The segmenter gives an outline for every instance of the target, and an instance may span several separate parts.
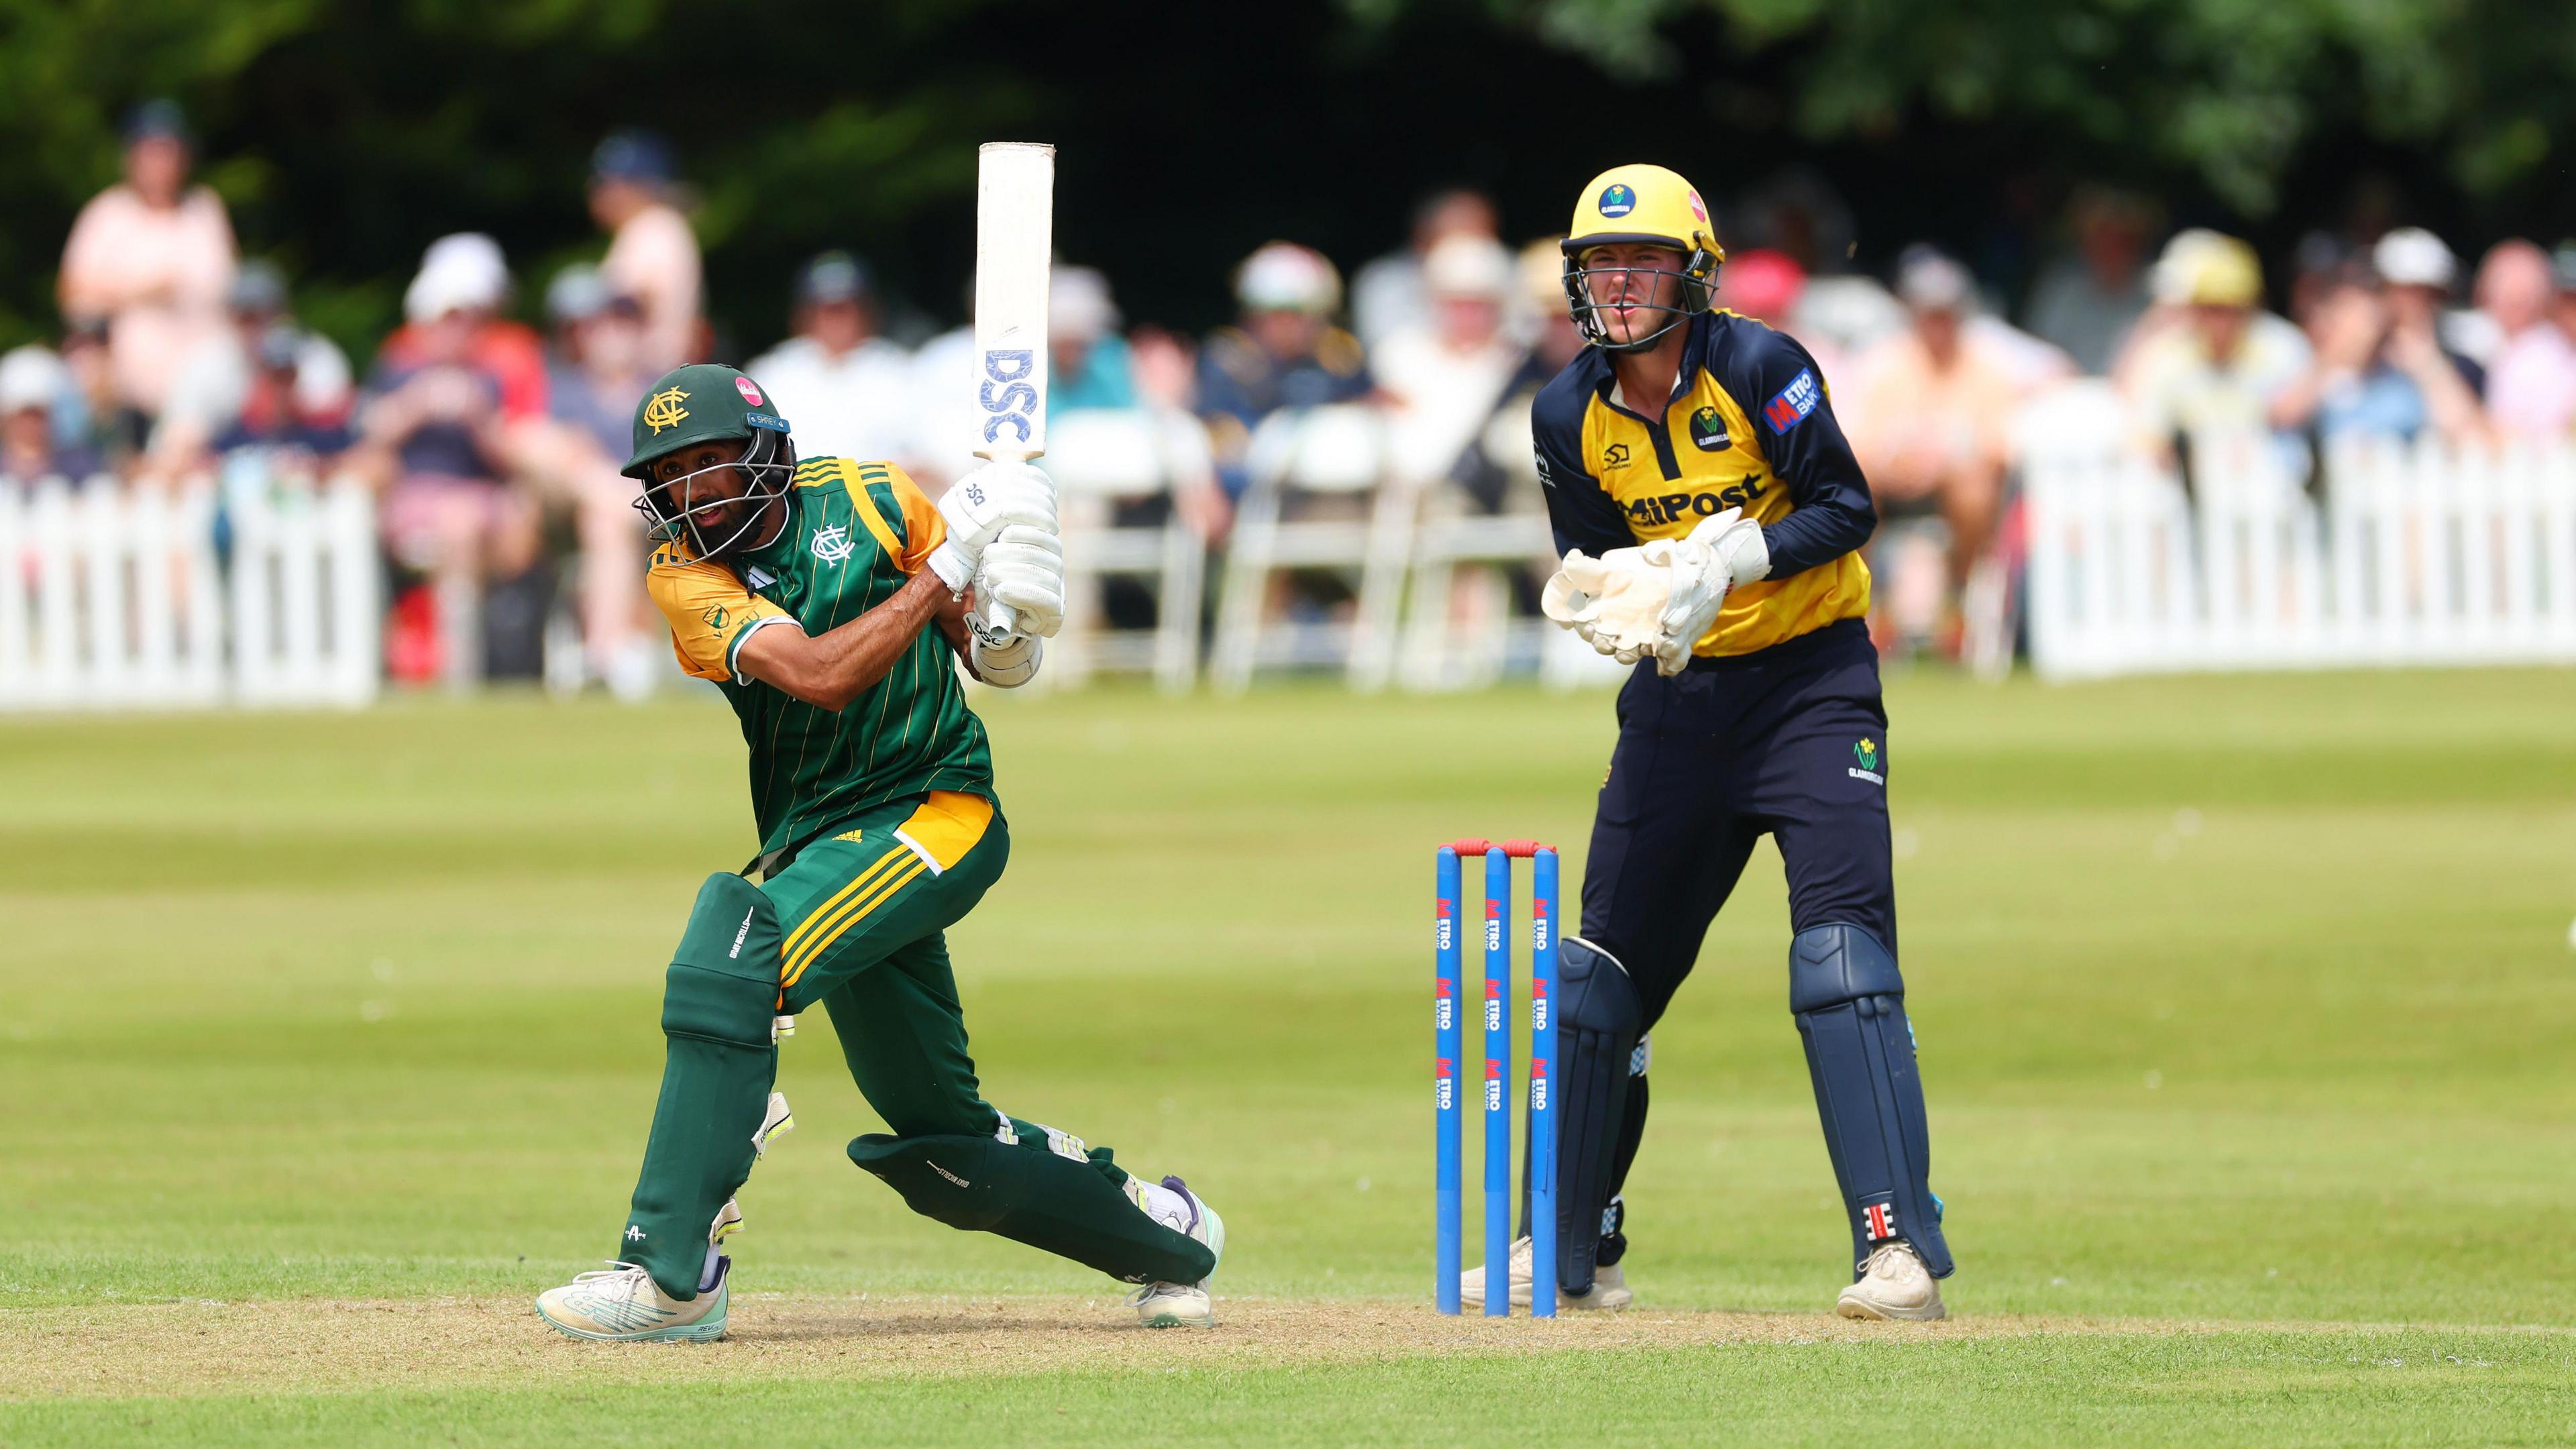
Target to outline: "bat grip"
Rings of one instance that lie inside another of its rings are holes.
[[[968,622],[978,639],[988,648],[998,648],[1008,642],[1016,626],[1016,612],[1009,606],[996,601],[987,603],[979,601],[980,619],[970,615]]]

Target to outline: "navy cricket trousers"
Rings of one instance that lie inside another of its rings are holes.
[[[1852,618],[1747,655],[1698,659],[1670,680],[1642,661],[1618,698],[1619,737],[1599,800],[1583,887],[1581,935],[1622,962],[1642,997],[1650,1030],[1689,973],[1715,915],[1729,897],[1760,835],[1772,834],[1785,865],[1794,932],[1829,923],[1857,924],[1897,953],[1885,780],[1889,755],[1876,652],[1861,621]]]

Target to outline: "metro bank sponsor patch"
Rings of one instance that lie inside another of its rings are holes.
[[[1821,401],[1821,389],[1811,369],[1802,369],[1796,378],[1763,407],[1764,416],[1776,434],[1784,433],[1811,414]]]

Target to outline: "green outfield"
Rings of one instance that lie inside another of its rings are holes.
[[[1139,692],[987,702],[1016,856],[954,946],[989,1097],[1202,1187],[1230,1225],[1215,1333],[1122,1330],[1115,1283],[912,1215],[840,1151],[871,1129],[819,1013],[783,1052],[799,1123],[745,1189],[731,1341],[703,1348],[583,1346],[546,1332],[525,1301],[613,1248],[660,1065],[659,978],[698,880],[750,853],[738,733],[712,693],[636,710],[520,699],[404,702],[367,714],[0,722],[0,1443],[413,1441],[1446,1443],[1591,1433],[1619,1443],[2565,1443],[2576,1439],[2576,948],[2576,672],[2455,672],[1985,687],[1926,675],[1891,682],[1890,768],[1905,962],[1958,1272],[1943,1326],[1844,1325],[1826,1317],[1848,1249],[1784,991],[1785,914],[1776,856],[1761,852],[1656,1041],[1653,1127],[1630,1190],[1638,1310],[1614,1322],[1443,1322],[1429,1312],[1429,846],[1456,833],[1537,833],[1567,844],[1569,892],[1611,735],[1607,695],[1361,700],[1317,689],[1170,703]]]

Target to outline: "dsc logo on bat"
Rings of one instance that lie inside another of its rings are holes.
[[[1001,442],[1006,429],[1011,432],[1013,441],[1026,442],[1031,438],[1039,394],[1034,378],[1036,353],[1032,350],[996,350],[984,352],[978,399],[985,414],[981,435],[987,443]]]

